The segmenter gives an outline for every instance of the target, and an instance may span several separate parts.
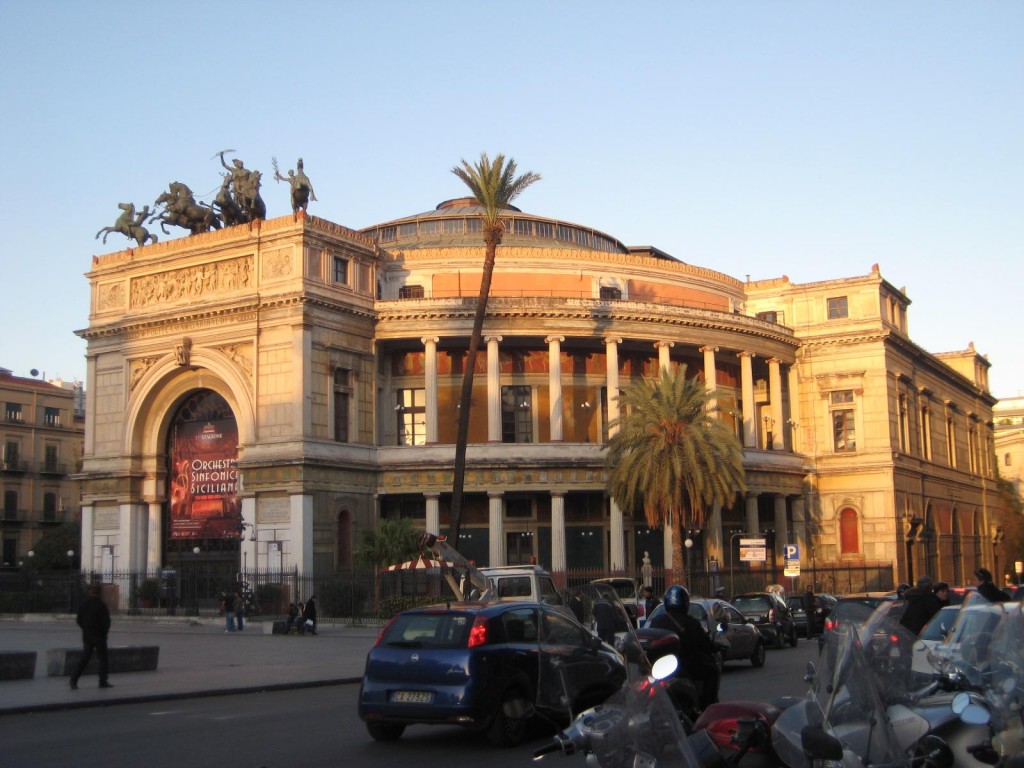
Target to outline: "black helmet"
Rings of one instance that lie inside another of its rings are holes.
[[[669,587],[664,596],[664,603],[666,610],[672,610],[679,611],[684,613],[688,611],[690,600],[690,596],[688,592],[684,587],[678,585],[674,585]]]

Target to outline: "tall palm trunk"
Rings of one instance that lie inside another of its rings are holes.
[[[496,256],[496,250],[502,239],[503,225],[488,228],[485,234],[486,249],[480,288],[467,355],[460,398],[455,455],[453,473],[453,488],[450,509],[450,534],[452,546],[458,548],[462,519],[462,508],[468,441],[468,434],[476,360],[480,344]]]

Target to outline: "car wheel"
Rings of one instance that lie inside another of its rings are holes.
[[[509,689],[503,694],[487,732],[487,737],[492,746],[509,747],[519,744],[525,736],[532,707],[519,690]]]
[[[754,652],[750,659],[753,667],[763,667],[766,656],[766,650],[764,645],[762,642],[758,642]]]
[[[377,741],[394,741],[400,738],[405,729],[405,725],[401,724],[376,722],[366,722],[367,729],[371,737]]]

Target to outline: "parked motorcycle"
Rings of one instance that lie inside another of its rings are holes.
[[[932,657],[940,668],[923,687],[914,687],[919,680],[912,671],[911,655],[915,639],[896,621],[896,607],[882,606],[859,631],[848,627],[827,637],[817,664],[808,664],[809,695],[803,702],[784,711],[772,726],[772,743],[776,756],[790,768],[808,766],[816,759],[829,759],[843,766],[904,766],[915,768],[941,768],[992,764],[980,758],[991,741],[987,695],[991,686],[991,656],[986,652],[982,660],[976,649],[989,647],[992,625],[968,647]],[[1019,665],[1019,645],[1013,652]],[[1002,617],[999,608],[991,615]]]

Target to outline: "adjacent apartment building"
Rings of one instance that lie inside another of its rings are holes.
[[[987,360],[973,349],[933,355],[911,341],[908,297],[872,267],[867,274],[802,285],[783,278],[750,282],[681,261],[651,246],[628,246],[596,228],[507,209],[505,238],[498,251],[473,391],[461,551],[482,565],[539,561],[558,575],[576,567],[635,574],[646,551],[656,566],[670,566],[671,542],[636,511],[619,509],[607,494],[603,447],[621,388],[666,366],[683,366],[737,409],[731,422],[744,447],[748,490],[731,505],[710,511],[707,529],[691,532],[693,567],[715,570],[733,566],[744,534],[764,535],[772,562],[794,544],[805,569],[840,563],[881,565],[899,582],[926,573],[958,584],[979,563],[995,567],[993,419]],[[447,530],[458,401],[484,255],[478,207],[459,198],[427,211],[356,231],[303,213],[93,257],[89,326],[78,333],[87,341],[89,401],[82,480],[82,568],[99,571],[106,556],[126,568],[151,571],[200,556],[225,568],[293,569],[322,576],[351,566],[357,533],[387,516],[406,516],[429,530]]]
[[[48,528],[79,520],[80,486],[74,475],[81,469],[85,427],[84,418],[84,392],[80,383],[50,382],[38,379],[14,376],[10,370],[0,367],[0,447],[0,484],[3,494],[3,509],[0,517],[1,563],[4,567],[14,567],[28,558],[33,546]]]

